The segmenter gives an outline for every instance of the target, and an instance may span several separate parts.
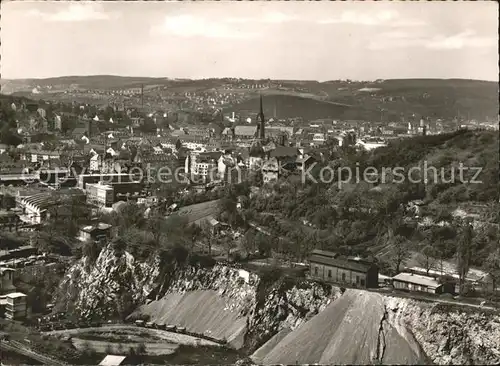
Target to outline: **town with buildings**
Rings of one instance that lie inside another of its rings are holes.
[[[60,104],[13,97],[5,99],[3,113],[15,124],[16,134],[7,135],[0,154],[0,223],[4,237],[0,251],[0,312],[5,320],[27,322],[51,312],[54,304],[45,300],[41,308],[33,309],[33,294],[27,285],[15,286],[36,268],[53,268],[74,257],[74,253],[54,249],[51,238],[42,238],[40,232],[50,236],[65,230],[65,244],[71,248],[86,248],[91,242],[103,248],[121,236],[115,221],[108,218],[123,216],[128,207],[142,213],[146,222],[167,221],[173,216],[188,217],[190,227],[197,226],[207,240],[194,239],[192,252],[206,254],[238,268],[249,228],[265,238],[253,239],[254,252],[258,263],[269,265],[269,258],[273,257],[284,265],[298,269],[313,281],[369,291],[390,291],[414,298],[438,298],[448,293],[450,301],[462,292],[462,279],[475,291],[495,291],[497,281],[491,273],[470,269],[464,278],[449,265],[445,269],[413,261],[393,271],[373,256],[343,250],[339,253],[313,247],[299,256],[281,255],[279,245],[270,251],[263,249],[274,245],[262,242],[298,240],[272,233],[265,222],[266,208],[259,219],[247,219],[248,197],[240,196],[234,201],[238,212],[221,214],[220,201],[231,187],[250,185],[251,197],[310,174],[316,165],[327,166],[351,154],[370,157],[385,148],[416,139],[465,133],[492,133],[499,125],[455,118],[448,120],[412,116],[406,121],[384,123],[326,118],[307,120],[301,117],[282,118],[274,112],[272,116],[265,116],[264,109],[268,98],[260,92],[257,110],[244,113],[224,112],[224,108],[214,109],[209,121],[179,122],[179,110],[151,111],[144,107],[136,107],[119,111],[114,106],[100,107],[74,104],[68,109]],[[71,329],[73,323],[53,319],[40,326],[45,331]],[[70,229],[53,227],[65,210],[69,216]],[[160,323],[137,320],[135,326],[164,329]],[[302,225],[316,231],[326,224],[302,219]],[[423,200],[408,203],[416,221]],[[108,353],[102,364],[112,359],[122,364],[127,356]],[[362,205],[349,205],[348,212],[365,212],[373,210]],[[206,103],[204,99],[185,94],[186,102]],[[186,333],[185,328],[171,324],[164,327]],[[237,225],[235,215],[245,223]],[[410,258],[406,252],[398,260]],[[376,190],[378,183],[370,183]],[[247,262],[253,255],[247,254]]]
[[[214,121],[205,125],[195,124],[179,127],[174,123],[165,123],[168,113],[155,112],[146,114],[137,109],[125,111],[130,125],[125,127],[119,117],[112,116],[105,120],[103,114],[109,111],[99,110],[92,116],[87,114],[85,105],[76,117],[79,126],[66,134],[61,133],[61,119],[64,113],[52,110],[51,117],[47,117],[45,109],[34,105],[13,102],[9,107],[16,115],[27,116],[28,121],[45,127],[46,141],[33,142],[32,137],[39,139],[40,130],[18,129],[23,141],[16,146],[2,145],[1,163],[2,226],[11,230],[36,230],[48,220],[49,208],[60,200],[73,196],[80,196],[96,211],[113,212],[129,202],[141,203],[153,209],[163,204],[162,213],[176,202],[166,202],[156,194],[165,184],[184,191],[206,192],[214,188],[230,184],[237,184],[249,179],[253,172],[260,171],[264,184],[274,184],[284,177],[306,171],[315,163],[331,160],[340,149],[348,147],[365,153],[385,146],[393,140],[409,139],[415,136],[438,135],[478,126],[483,129],[496,127],[471,121],[464,125],[454,120],[445,123],[438,119],[414,118],[405,124],[393,122],[383,126],[377,123],[325,119],[297,122],[301,118],[283,120],[276,116],[266,118],[262,109],[266,99],[260,95],[260,109],[253,114],[254,118],[219,113]],[[344,265],[362,274],[363,278],[332,275],[330,270],[326,276],[324,267],[315,267],[314,275],[324,279],[350,283],[363,287],[378,287],[377,270],[372,281],[366,278],[369,267],[347,260]],[[78,236],[79,240],[95,239],[102,235],[109,236],[109,224],[90,223],[81,227]],[[315,254],[311,258],[311,263],[317,260],[324,265],[336,266],[334,257],[326,259]],[[419,277],[401,277],[401,283],[419,288]],[[12,289],[13,270],[6,267],[4,277],[12,281],[2,289]],[[156,127],[145,133],[140,129],[149,117]],[[158,182],[163,169],[175,183]],[[21,294],[14,292],[10,301],[19,301],[23,304]],[[134,169],[140,171],[142,175],[134,175]],[[423,279],[431,284],[434,279]]]
[[[191,364],[273,365],[278,364],[500,364],[500,201],[498,191],[498,82],[484,79],[492,67],[467,47],[492,49],[483,33],[491,20],[468,19],[471,31],[462,30],[468,12],[443,3],[439,23],[427,8],[418,11],[360,10],[342,3],[342,12],[311,11],[300,5],[288,4],[290,13],[267,2],[254,14],[237,2],[232,14],[214,4],[181,7],[155,24],[164,4],[53,4],[51,9],[33,4],[25,19],[12,2],[2,10],[2,30],[13,29],[23,38],[22,60],[8,61],[14,44],[6,30],[2,40],[2,61],[11,77],[0,81],[0,364],[90,365]],[[35,75],[89,75],[26,78],[13,71],[17,62]],[[46,36],[39,47],[31,47],[20,27],[27,27],[37,41]],[[430,38],[425,31],[428,23],[443,33]],[[108,70],[124,75],[166,75],[170,77],[110,76]],[[470,57],[485,69],[464,67]],[[443,52],[453,52],[463,56],[463,64]],[[34,58],[33,49],[48,51]],[[53,39],[57,48],[48,47],[47,39]],[[54,53],[68,45],[67,54]],[[380,60],[381,49],[390,51]]]

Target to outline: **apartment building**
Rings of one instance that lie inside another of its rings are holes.
[[[26,318],[27,314],[27,295],[19,292],[15,292],[6,295],[5,308],[5,318],[12,320],[20,320]]]
[[[114,189],[112,185],[103,184],[101,181],[97,183],[90,183],[86,185],[85,190],[87,198],[87,203],[100,207],[107,207],[107,208],[111,207],[114,202]]]

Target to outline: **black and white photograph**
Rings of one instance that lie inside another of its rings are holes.
[[[58,1],[3,0],[0,9],[0,365],[104,365],[500,365],[499,35],[499,4],[495,1]]]

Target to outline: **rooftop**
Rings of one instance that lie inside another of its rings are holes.
[[[68,198],[71,196],[77,196],[83,194],[83,192],[79,190],[75,190],[67,189],[68,190],[53,191],[38,193],[31,196],[25,197],[23,199],[24,203],[41,208],[47,208],[56,203],[56,198]]]
[[[316,263],[328,265],[334,267],[340,268],[347,269],[358,272],[365,273],[370,269],[370,265],[346,260],[338,259],[314,254],[310,256],[309,261],[312,263]]]
[[[315,255],[324,256],[332,258],[336,258],[338,255],[338,254],[334,252],[317,249],[314,249],[311,253],[311,255]]]
[[[291,147],[281,146],[277,146],[275,150],[271,151],[270,156],[273,157],[287,157],[298,156],[299,152],[297,148]]]
[[[126,358],[126,356],[112,355],[107,355],[101,362],[99,365],[100,366],[117,366],[122,364]]]
[[[0,275],[3,275],[4,272],[15,272],[16,270],[12,268],[4,267],[0,267]]]
[[[257,130],[257,126],[255,125],[252,125],[248,126],[236,126],[234,130],[235,135],[238,136],[252,136],[256,134]]]
[[[393,280],[410,283],[420,285],[426,286],[431,288],[435,288],[439,287],[439,284],[434,278],[426,276],[413,274],[411,273],[399,273],[399,274],[393,277]]]
[[[92,225],[88,225],[81,228],[81,230],[86,232],[90,232],[94,230],[105,230],[111,228],[111,225],[104,223],[99,223]]]

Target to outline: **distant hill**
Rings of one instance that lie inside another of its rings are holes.
[[[494,82],[474,80],[456,79],[396,79],[377,82],[360,82],[345,84],[339,87],[339,83],[322,83],[323,90],[335,101],[355,105],[352,111],[363,119],[374,120],[399,120],[402,115],[408,116],[414,114],[419,116],[448,119],[458,116],[466,118],[482,120],[488,117],[492,118],[498,115],[499,106],[498,101],[498,84]]]
[[[21,79],[11,80],[3,79],[1,83],[4,85],[12,86],[19,85],[28,86],[33,88],[37,86],[43,87],[50,86],[64,86],[68,87],[74,85],[86,89],[103,89],[128,88],[137,87],[142,84],[146,85],[157,84],[167,84],[172,81],[167,78],[135,77],[126,77],[110,75],[93,75],[91,76],[66,76],[41,79]]]
[[[459,79],[396,79],[372,81],[355,81],[341,80],[322,82],[314,81],[225,79],[208,79],[198,80],[140,77],[125,77],[109,75],[96,75],[92,76],[68,76],[43,79],[1,80],[2,93],[13,93],[17,95],[50,100],[53,91],[63,91],[73,88],[101,90],[135,88],[139,87],[143,84],[148,93],[161,93],[164,87],[170,91],[179,93],[217,90],[217,93],[234,93],[244,95],[243,100],[240,104],[223,108],[232,111],[257,111],[259,100],[255,98],[261,91],[265,96],[265,115],[273,116],[275,103],[279,117],[302,117],[306,119],[325,118],[351,119],[373,121],[398,121],[413,114],[417,116],[448,119],[460,116],[470,119],[483,120],[487,117],[494,118],[498,115],[498,83],[486,81]],[[268,82],[282,85],[278,88],[262,88],[238,89],[238,84],[267,85]],[[38,94],[30,94],[37,85],[43,90]],[[226,90],[222,87],[228,84],[234,85],[235,90]],[[350,105],[352,107],[331,104],[327,102]]]
[[[333,119],[342,117],[349,106],[345,105],[335,104],[330,102],[290,95],[268,95],[263,98],[263,106],[265,117],[273,117],[275,110],[278,118],[287,118],[300,116],[306,119],[331,118]],[[260,98],[256,97],[239,104],[228,109],[229,113],[233,111],[244,114],[246,111],[256,113],[259,109]]]

